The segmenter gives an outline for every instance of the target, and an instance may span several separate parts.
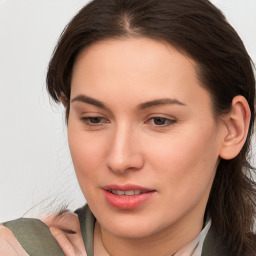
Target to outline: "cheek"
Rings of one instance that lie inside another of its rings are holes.
[[[103,159],[102,154],[101,148],[102,149],[96,141],[91,139],[84,135],[84,131],[78,132],[80,131],[73,132],[71,128],[68,133],[69,143],[70,150],[75,171],[80,188],[86,200],[89,205],[94,205],[95,200],[101,197],[97,194],[98,192],[97,187],[99,176],[104,176],[104,173],[99,173],[101,163]]]
[[[203,209],[206,205],[217,166],[218,156],[218,148],[214,137],[209,133],[205,133],[201,132],[200,134],[189,134],[182,136],[175,135],[172,139],[164,141],[161,146],[152,147],[150,162],[152,169],[156,171],[154,178],[155,182],[157,179],[157,185],[162,199],[161,204],[166,210],[161,213],[161,218],[168,220],[171,219],[178,219],[194,209]]]
[[[172,136],[151,148],[148,154],[152,156],[149,160],[154,169],[158,170],[159,181],[164,181],[165,187],[171,193],[178,193],[185,196],[191,193],[191,196],[196,193],[201,193],[205,190],[216,170],[218,159],[218,145],[217,143],[214,129],[210,128],[201,129],[200,134],[197,130],[196,126],[194,129],[190,128],[188,132],[183,131],[179,134],[175,134]]]
[[[102,168],[102,163],[104,162],[104,158],[106,147],[104,140],[99,138],[95,139],[95,136],[91,136],[91,135],[83,131],[78,129],[71,124],[68,128],[68,138],[69,146],[74,167],[77,177],[79,183],[81,188],[84,193],[86,192],[85,190],[90,188],[94,183],[91,181],[95,181],[99,175],[99,172]]]
[[[69,145],[72,158],[75,169],[78,172],[86,172],[90,173],[92,169],[93,168],[97,167],[102,161],[103,160],[101,155],[103,153],[101,149],[102,145],[101,146],[97,145],[97,142],[90,144],[88,139],[82,139],[81,136],[74,136],[77,138],[72,137],[69,137]]]

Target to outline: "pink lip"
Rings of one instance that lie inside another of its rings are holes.
[[[111,184],[113,185],[108,185],[103,187],[105,197],[107,202],[112,206],[116,208],[123,209],[131,209],[135,208],[139,206],[148,200],[154,195],[156,191],[152,189],[143,187],[137,185],[129,184],[121,185]],[[140,190],[146,193],[144,193],[136,195],[128,196],[123,195],[123,196],[116,195],[110,192],[110,190],[118,190],[125,191],[136,190]]]
[[[115,184],[111,184],[111,185],[104,186],[103,189],[106,190],[119,190],[123,191],[136,190],[148,191],[152,191],[155,189],[152,189],[136,185],[132,184],[119,185]]]

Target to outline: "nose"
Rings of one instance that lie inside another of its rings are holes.
[[[130,170],[139,170],[143,167],[144,163],[143,155],[138,144],[138,137],[135,131],[133,131],[127,127],[124,126],[117,129],[113,134],[110,139],[110,144],[106,163],[108,168],[113,172],[120,175],[125,173]]]

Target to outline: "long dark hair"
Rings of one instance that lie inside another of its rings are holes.
[[[256,212],[256,185],[253,179],[253,170],[248,160],[255,116],[255,79],[251,60],[240,38],[221,12],[207,0],[106,0],[94,0],[86,6],[75,16],[64,30],[56,47],[49,65],[47,77],[47,85],[49,93],[55,101],[59,102],[62,94],[67,98],[67,109],[66,114],[68,120],[69,110],[70,89],[72,76],[72,68],[77,57],[82,50],[99,41],[116,38],[139,37],[144,37],[167,42],[184,54],[192,58],[197,64],[197,72],[199,80],[210,93],[216,118],[228,112],[233,98],[238,95],[244,96],[248,101],[252,116],[246,142],[238,156],[231,160],[221,160],[219,164],[208,202],[207,209],[212,219],[212,224],[218,232],[220,241],[224,241],[231,255],[256,255],[255,245],[253,241],[253,225]]]

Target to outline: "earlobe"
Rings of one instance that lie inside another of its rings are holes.
[[[224,121],[226,129],[226,133],[224,137],[223,142],[220,153],[220,157],[224,159],[229,160],[234,158],[238,155],[242,148],[244,144],[247,137],[249,126],[251,114],[249,106],[247,101],[244,97],[239,95],[233,98],[232,105],[230,110],[228,114],[224,117]]]
[[[68,103],[68,99],[67,98],[64,94],[63,91],[60,96],[60,100],[65,108],[67,108]]]

